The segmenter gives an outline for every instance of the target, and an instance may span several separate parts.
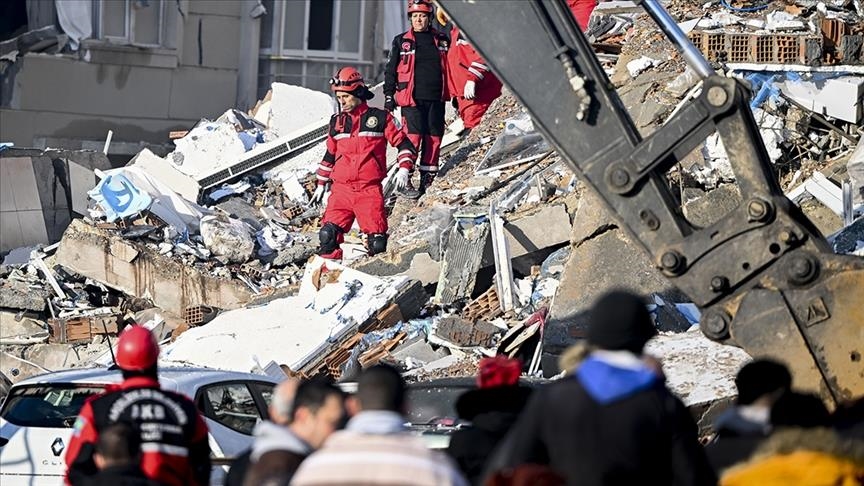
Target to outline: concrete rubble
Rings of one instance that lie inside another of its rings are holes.
[[[308,204],[334,104],[330,95],[276,83],[248,114],[231,108],[214,120],[203,119],[188,131],[170,133],[176,149],[163,158],[145,148],[123,168],[92,167],[86,201],[73,201],[77,213],[57,244],[15,248],[0,267],[0,371],[14,382],[46,370],[110,364],[109,341],[130,322],[145,323],[161,339],[165,364],[350,379],[362,368],[380,362],[395,364],[412,380],[475,374],[478,359],[498,353],[520,358],[528,375],[551,377],[559,374],[557,355],[585,336],[586,311],[596,297],[612,287],[627,287],[647,296],[659,335],[647,348],[663,360],[668,385],[701,414],[734,396],[733,374],[749,357],[741,350],[714,344],[694,329],[700,312],[659,271],[535,129],[530,117],[508,91],[493,103],[483,123],[462,138],[448,131],[438,178],[418,202],[392,197],[392,182],[384,180],[390,227],[389,252],[367,258],[363,237],[356,228],[346,234],[345,259],[339,264],[314,256],[322,208]],[[862,222],[862,96],[861,12],[831,5],[826,12],[805,1],[743,14],[712,2],[704,5],[675,1],[668,7],[713,65],[749,82],[754,89],[752,108],[782,186],[810,217],[827,212],[819,224],[841,254],[864,252]],[[641,11],[629,2],[602,2],[594,12],[587,34],[621,99],[644,137],[659,128],[700,89],[699,81]],[[723,146],[715,136],[668,174],[680,197],[681,211],[694,226],[710,226],[742,200]],[[759,57],[762,42],[774,42],[771,59]],[[786,44],[798,46],[794,56],[783,54]],[[842,190],[846,180],[852,181],[849,199]]]

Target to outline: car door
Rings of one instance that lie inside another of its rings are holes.
[[[252,434],[255,425],[266,417],[266,404],[265,393],[272,391],[273,384],[264,382],[248,381],[226,381],[208,385],[200,388],[196,394],[196,403],[207,421],[210,433],[218,449],[214,446],[214,457],[219,458],[234,458],[250,447],[253,439]]]

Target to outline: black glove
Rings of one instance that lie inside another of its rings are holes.
[[[392,112],[395,109],[396,105],[395,101],[391,95],[385,95],[385,99],[384,106],[385,110]]]
[[[454,109],[458,111],[458,102],[457,97],[453,97],[451,100],[451,104]]]

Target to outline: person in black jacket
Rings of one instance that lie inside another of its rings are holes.
[[[643,346],[657,332],[643,301],[636,295],[623,291],[613,291],[600,298],[591,310],[587,341],[595,348],[573,373],[547,386],[534,391],[523,413],[491,460],[487,473],[522,464],[547,464],[564,477],[568,483],[582,486],[605,485],[713,485],[716,479],[698,439],[697,427],[684,404],[667,389],[657,368],[642,358]]]
[[[460,419],[470,421],[470,426],[462,428],[452,434],[449,442],[448,451],[468,480],[473,484],[479,484],[488,458],[513,425],[524,407],[532,390],[528,387],[518,385],[522,367],[521,361],[501,356],[491,358],[484,358],[480,361],[477,382],[478,388],[466,392],[459,397],[456,403],[456,410]]]
[[[140,457],[140,441],[137,432],[128,424],[120,422],[109,426],[101,433],[95,447],[94,460],[96,467],[100,470],[97,474],[84,478],[82,484],[89,486],[153,486],[161,484],[145,476],[139,465]]]
[[[736,375],[735,381],[738,394],[736,405],[723,412],[714,423],[715,439],[705,447],[710,462],[718,474],[732,465],[746,460],[771,431],[772,425],[770,416],[772,407],[779,398],[791,390],[792,377],[787,367],[780,363],[767,359],[757,359],[742,367]]]
[[[410,0],[407,9],[411,25],[410,29],[394,38],[386,68],[383,90],[385,97],[385,109],[392,111],[397,105],[401,107],[403,121],[409,140],[420,152],[419,162],[420,178],[419,192],[409,186],[402,194],[410,198],[419,198],[437,175],[441,141],[444,133],[445,102],[449,100],[447,55],[450,41],[449,36],[430,27],[434,8],[428,0]]]

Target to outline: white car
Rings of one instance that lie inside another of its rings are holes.
[[[24,485],[62,485],[65,471],[64,453],[72,434],[72,426],[81,407],[88,396],[101,393],[106,385],[122,382],[121,371],[101,368],[90,368],[49,373],[21,381],[13,386],[0,409],[0,482],[3,486]],[[276,380],[264,375],[196,368],[167,368],[159,370],[159,378],[162,388],[184,394],[193,399],[205,418],[209,431],[214,468],[211,483],[221,484],[225,471],[223,464],[252,445],[252,430],[257,422],[267,417],[267,410]]]

